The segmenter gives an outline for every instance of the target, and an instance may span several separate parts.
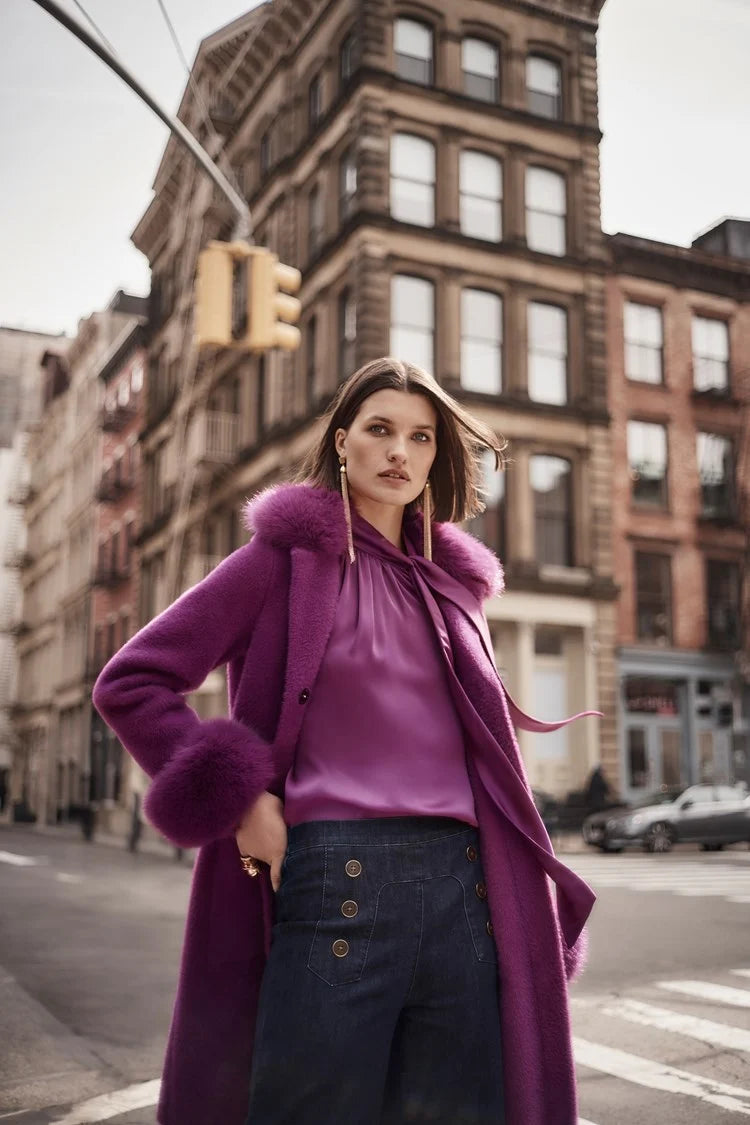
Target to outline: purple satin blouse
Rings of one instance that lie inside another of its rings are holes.
[[[334,625],[317,679],[310,695],[292,766],[285,783],[285,819],[289,826],[312,820],[352,819],[410,815],[453,817],[476,826],[474,802],[467,771],[463,728],[452,697],[445,660],[451,660],[449,637],[434,600],[429,606],[414,575],[416,551],[405,530],[406,556],[352,508],[355,564],[346,559]],[[441,571],[443,581],[456,582]]]

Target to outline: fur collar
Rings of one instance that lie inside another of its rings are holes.
[[[261,535],[275,546],[287,549],[298,547],[339,556],[346,553],[346,527],[342,499],[338,492],[302,484],[283,483],[265,489],[246,502],[244,509],[244,521],[248,530]],[[501,565],[494,553],[477,539],[452,522],[433,523],[433,561],[467,588],[480,602],[503,590],[503,574]],[[422,543],[422,513],[412,517],[420,550]]]

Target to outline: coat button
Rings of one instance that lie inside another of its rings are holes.
[[[352,918],[356,916],[358,912],[358,904],[352,900],[347,900],[342,903],[341,912],[346,918]]]
[[[345,866],[346,873],[351,877],[356,877],[360,875],[362,871],[362,866],[359,860],[354,859],[350,859]]]
[[[339,958],[345,957],[349,951],[349,945],[347,941],[343,939],[338,939],[332,943],[332,950],[335,956]]]
[[[486,930],[489,936],[494,936],[494,928],[492,922],[488,920],[486,924]]]
[[[309,699],[310,695],[310,691],[308,688],[304,688],[300,693],[298,699],[300,703],[304,703]]]
[[[466,856],[469,861],[472,862],[476,861],[478,856],[477,849],[473,845],[469,845],[466,849]]]
[[[487,898],[487,890],[486,886],[484,882],[478,882],[475,887],[475,891],[479,899],[484,900]]]

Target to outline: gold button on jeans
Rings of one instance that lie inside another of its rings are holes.
[[[474,846],[470,845],[466,849],[466,853],[467,859],[471,862],[477,861],[478,854],[477,850]]]
[[[347,900],[342,903],[341,912],[345,917],[352,918],[356,916],[359,908],[357,903],[352,900]]]
[[[360,875],[362,871],[362,865],[357,859],[350,859],[346,864],[345,869],[347,874],[351,877],[356,877]]]
[[[494,936],[494,928],[492,922],[488,920],[486,924],[486,929],[489,936]]]
[[[332,943],[332,950],[335,956],[339,958],[345,957],[349,951],[349,945],[347,941],[343,939],[338,939]]]
[[[476,884],[475,889],[476,894],[479,899],[484,900],[487,898],[487,891],[486,886],[484,882],[480,882]]]

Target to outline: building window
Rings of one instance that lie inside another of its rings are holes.
[[[322,79],[320,75],[316,75],[311,82],[308,89],[308,124],[311,129],[315,127],[320,120],[323,114]]]
[[[692,320],[693,385],[697,391],[727,391],[729,380],[729,335],[727,322],[695,316]]]
[[[503,186],[502,163],[494,157],[475,151],[465,150],[460,153],[459,171],[460,185],[460,217],[461,233],[470,237],[499,242],[502,238],[502,206]]]
[[[355,371],[356,338],[356,304],[351,290],[345,289],[339,297],[339,379],[343,380]]]
[[[475,289],[463,289],[461,295],[461,357],[460,380],[462,389],[488,394],[500,394],[502,390],[503,312],[503,301],[497,294]]]
[[[526,62],[526,81],[527,107],[529,112],[538,116],[557,120],[562,118],[562,72],[560,64],[552,60],[536,55],[530,55]]]
[[[544,455],[533,455],[530,460],[530,478],[534,507],[536,560],[540,565],[573,566],[572,528],[571,463],[567,460],[556,456]]]
[[[462,42],[463,91],[467,96],[487,102],[496,103],[499,99],[499,52],[496,46],[486,41],[475,38],[465,38]]]
[[[339,71],[340,81],[343,86],[351,77],[354,71],[355,61],[355,36],[351,33],[346,36],[341,45],[339,59]]]
[[[660,507],[666,507],[668,502],[667,479],[667,435],[665,425],[636,421],[628,421],[627,440],[628,459],[633,501],[638,504]]]
[[[494,451],[484,449],[480,456],[482,500],[486,509],[467,524],[468,530],[501,557],[505,555],[505,472],[496,468]]]
[[[740,647],[741,636],[740,623],[741,619],[740,572],[736,563],[722,560],[708,559],[706,565],[708,625],[708,642],[711,648],[726,650],[733,650]]]
[[[671,586],[671,559],[666,555],[636,551],[635,556],[637,634],[638,640],[653,641],[664,644],[671,643],[672,629]]]
[[[560,405],[567,403],[568,330],[566,309],[545,303],[531,302],[528,307],[528,392],[531,400]]]
[[[260,142],[260,151],[259,158],[261,175],[267,174],[270,168],[271,156],[271,151],[270,130],[267,130],[262,136]]]
[[[424,85],[431,85],[433,80],[433,36],[431,27],[410,19],[396,19],[394,29],[394,44],[396,73],[401,78]]]
[[[700,432],[697,436],[697,454],[701,494],[701,515],[711,518],[730,518],[734,513],[734,466],[733,449],[731,440],[719,435]]]
[[[316,184],[309,194],[308,201],[308,255],[311,259],[316,255],[322,245],[324,232],[324,214],[323,197],[320,185]]]
[[[663,383],[663,330],[661,309],[653,306],[639,304],[629,301],[625,305],[625,373],[628,378],[649,383],[658,384]]]
[[[435,164],[435,149],[433,144],[423,138],[409,134],[396,133],[391,139],[391,214],[394,219],[423,226],[434,226]]]
[[[340,222],[345,222],[353,212],[357,189],[357,168],[356,159],[353,147],[349,147],[342,155],[339,168],[339,202]]]
[[[537,167],[528,167],[526,173],[526,240],[529,249],[562,257],[566,252],[566,184],[564,176],[551,170]]]
[[[403,361],[413,363],[431,374],[434,370],[434,287],[431,282],[421,278],[404,275],[397,275],[392,278],[391,291],[390,354]]]
[[[304,337],[306,344],[306,368],[305,375],[306,401],[309,407],[312,407],[316,399],[316,360],[317,338],[317,318],[313,315],[308,322]]]

